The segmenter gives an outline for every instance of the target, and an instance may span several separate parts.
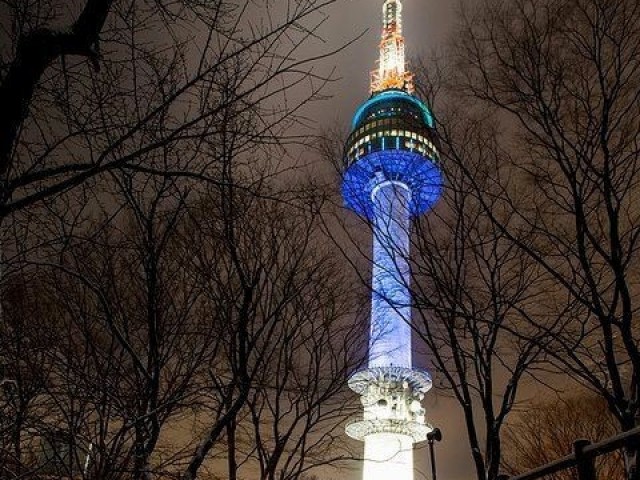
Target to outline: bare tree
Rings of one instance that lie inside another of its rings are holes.
[[[601,441],[617,433],[619,428],[618,423],[609,410],[604,399],[588,391],[569,396],[533,402],[521,411],[514,414],[505,432],[505,450],[503,466],[508,473],[514,475],[524,472],[572,453],[573,443],[576,439],[587,439],[593,442]],[[599,457],[596,462],[596,470],[599,478],[616,480],[625,478],[624,462],[619,451],[605,456]],[[549,480],[578,480],[577,471],[573,469],[548,476]]]
[[[38,397],[39,408],[31,409],[32,422],[23,433],[27,436],[47,437],[47,431],[53,429],[69,441],[69,452],[84,451],[82,456],[72,453],[73,463],[63,462],[55,473],[68,476],[85,475],[102,478],[144,478],[155,468],[163,468],[151,463],[164,427],[192,401],[199,390],[199,378],[205,374],[208,361],[222,340],[215,332],[205,308],[202,284],[183,267],[184,251],[178,248],[177,237],[185,199],[172,180],[167,178],[141,191],[139,180],[123,174],[118,180],[124,194],[118,216],[82,235],[66,238],[55,262],[38,259],[40,284],[29,293],[47,298],[49,307],[46,324],[42,326],[52,341],[45,353],[50,374]],[[50,450],[57,452],[68,446],[53,444]],[[75,458],[85,458],[87,465],[75,465]],[[10,380],[16,372],[10,368],[6,373]],[[35,472],[47,465],[36,464]]]
[[[311,190],[302,203],[265,191],[263,198],[240,189],[227,204],[217,190],[188,204],[172,178],[148,185],[149,175],[122,175],[117,181],[124,194],[118,216],[86,235],[67,240],[57,262],[37,261],[39,284],[30,285],[30,295],[46,299],[48,323],[27,334],[14,328],[4,340],[17,346],[16,336],[31,346],[20,358],[37,360],[33,353],[38,335],[56,340],[43,349],[43,358],[29,372],[49,372],[29,398],[15,363],[7,362],[6,377],[19,381],[27,401],[23,407],[25,420],[15,420],[3,435],[10,445],[16,428],[19,432],[13,448],[26,476],[47,472],[85,478],[147,478],[151,475],[194,476],[222,450],[245,465],[264,466],[264,478],[296,478],[313,467],[346,458],[343,445],[334,438],[351,410],[344,397],[347,375],[356,367],[361,351],[359,327],[349,320],[351,299],[344,276],[331,252],[320,245],[317,207]],[[21,454],[21,448],[39,438],[51,438],[54,432],[57,440],[48,449],[69,461],[42,462]],[[235,454],[229,447],[240,445],[229,436],[236,425],[253,432],[250,447]],[[197,432],[181,441],[170,441],[173,432],[192,422],[199,424]],[[6,311],[9,326],[24,320],[22,314],[9,307]]]
[[[50,372],[46,358],[51,339],[45,334],[34,319],[46,317],[48,310],[43,301],[37,302],[35,296],[31,295],[34,279],[29,277],[20,279],[14,278],[3,291],[4,309],[6,320],[2,325],[1,367],[0,412],[0,478],[9,478],[25,473],[29,463],[24,461],[29,454],[29,443],[25,444],[25,435],[32,422],[32,412],[41,406],[39,400],[45,391]]]
[[[348,318],[353,308],[344,301],[352,296],[346,290],[336,297],[334,292],[327,297],[326,280],[324,285],[318,285],[295,307],[298,312],[280,322],[269,342],[260,372],[252,388],[245,407],[227,428],[224,445],[220,445],[220,458],[226,458],[228,479],[255,476],[264,479],[296,479],[304,477],[306,473],[319,467],[337,468],[355,457],[349,450],[343,435],[344,425],[357,407],[347,388],[348,375],[360,365],[362,358],[361,325]],[[338,277],[344,274],[334,270],[326,279]]]
[[[462,26],[451,52],[454,60],[449,92],[455,93],[471,115],[457,117],[463,124],[494,124],[491,154],[484,158],[490,175],[478,183],[477,172],[467,166],[480,164],[483,140],[453,135],[454,124],[443,118],[440,130],[449,150],[448,158],[466,173],[484,212],[501,235],[524,252],[536,266],[523,265],[543,272],[550,287],[546,302],[525,313],[530,327],[553,341],[539,343],[556,367],[601,395],[624,431],[638,425],[640,409],[638,330],[633,323],[638,312],[638,241],[640,237],[640,212],[637,207],[640,109],[640,6],[634,1],[573,0],[536,2],[525,0],[511,2],[485,1],[480,8],[464,11]],[[637,447],[630,444],[626,450],[627,478],[640,479]]]
[[[298,55],[301,46],[319,37],[319,29],[325,19],[322,9],[334,0],[289,1],[286,6],[221,0],[208,2],[139,0],[89,0],[73,3],[54,0],[4,1],[0,38],[0,102],[3,106],[0,128],[1,217],[59,195],[112,169],[124,168],[166,175],[185,175],[215,181],[211,168],[215,161],[203,154],[204,141],[216,135],[231,107],[238,115],[251,110],[256,119],[254,138],[286,137],[279,123],[285,115],[292,121],[299,107],[317,94],[326,81],[314,63],[329,52],[312,58]],[[166,164],[157,162],[165,148],[182,152]]]
[[[355,327],[346,318],[350,311],[350,295],[334,257],[320,243],[318,205],[306,203],[314,197],[303,197],[307,207],[291,210],[269,200],[260,199],[233,190],[223,197],[234,201],[221,203],[218,208],[223,221],[210,221],[211,212],[206,210],[198,217],[204,233],[201,239],[204,246],[197,260],[211,282],[216,310],[224,314],[232,349],[219,367],[232,369],[220,373],[235,379],[227,397],[214,401],[210,418],[204,420],[207,430],[187,468],[186,477],[194,476],[208,454],[227,441],[226,457],[233,477],[246,461],[257,460],[265,478],[294,478],[323,457],[321,453],[326,447],[317,439],[330,438],[348,411],[348,405],[338,400],[346,387],[345,379],[357,361],[359,343],[354,339]],[[237,429],[250,432],[248,444],[235,434]],[[219,258],[210,256],[216,250]]]
[[[347,385],[348,376],[361,365],[363,345],[361,332],[363,325],[346,317],[345,312],[353,313],[352,305],[342,303],[351,296],[346,289],[336,297],[334,292],[324,292],[324,285],[301,298],[300,314],[291,318],[291,323],[280,326],[274,340],[280,347],[272,355],[265,368],[263,387],[252,392],[248,404],[252,426],[247,433],[253,438],[260,471],[260,478],[266,480],[294,480],[310,470],[322,466],[336,467],[354,457],[345,446],[343,429],[346,422],[358,407],[357,403],[352,401]],[[335,271],[326,278],[343,275]]]
[[[339,274],[328,279],[330,255],[313,253],[317,194],[304,189],[298,192],[278,192],[269,180],[285,167],[273,160],[287,156],[282,148],[304,105],[316,97],[327,79],[313,69],[317,59],[298,56],[300,46],[317,37],[328,1],[292,1],[285,5],[226,2],[91,1],[75,6],[46,1],[2,3],[10,23],[3,26],[0,98],[7,100],[8,109],[0,143],[0,174],[4,177],[0,216],[13,215],[12,231],[3,230],[3,253],[19,271],[26,264],[47,287],[30,286],[29,296],[46,294],[52,308],[43,332],[60,331],[38,368],[50,364],[54,372],[33,395],[47,411],[25,408],[34,423],[19,425],[20,445],[56,424],[69,447],[91,453],[91,461],[81,474],[96,478],[145,477],[160,473],[194,479],[259,385],[272,385],[266,361],[278,357],[281,346],[270,342],[287,318],[305,318],[306,322],[288,334],[300,339],[299,351],[314,348],[309,327],[322,338],[337,338],[342,315],[329,300],[341,283]],[[326,400],[339,393],[337,377],[310,378],[324,389],[311,397],[300,389],[300,402],[309,400],[306,413],[296,421],[316,426],[337,413],[317,414]],[[166,435],[190,411],[205,429],[202,437],[172,449],[165,445]],[[353,342],[308,356],[308,367],[333,360],[348,365]],[[291,473],[307,471],[310,444],[290,448],[301,453],[288,468]],[[25,323],[21,318],[4,324],[7,342],[20,338],[13,326]],[[17,448],[18,463],[39,472],[37,462],[30,464]],[[322,294],[327,306],[309,301],[313,292]],[[16,375],[16,362],[5,368],[8,382]],[[75,473],[75,465],[65,464],[59,475]],[[336,362],[330,373],[345,376]],[[271,438],[261,444],[263,451],[269,450]],[[280,146],[275,156],[269,144]],[[53,26],[68,23],[68,30]]]
[[[541,346],[546,340],[542,335],[535,343],[525,335],[512,333],[521,330],[525,322],[521,313],[542,299],[545,292],[538,283],[540,276],[538,269],[522,252],[505,238],[504,234],[487,220],[482,208],[475,199],[467,179],[455,166],[444,163],[445,193],[436,209],[417,221],[410,259],[414,310],[419,320],[413,324],[423,344],[427,346],[438,384],[455,398],[463,412],[469,446],[478,480],[495,479],[499,473],[502,451],[502,431],[508,416],[514,407],[522,380],[533,374],[541,359]],[[529,335],[537,335],[529,328]]]

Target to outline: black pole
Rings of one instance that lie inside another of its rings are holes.
[[[431,476],[432,480],[436,480],[436,470],[435,459],[434,444],[433,440],[429,440],[430,461],[431,465]]]
[[[440,428],[436,428],[427,434],[427,438],[429,446],[430,458],[432,476],[431,480],[437,480],[436,459],[435,455],[434,442],[442,440],[442,434]]]
[[[584,456],[584,449],[592,443],[588,440],[584,439],[579,439],[574,442],[574,452],[576,459],[579,480],[596,480],[595,464],[593,456]]]

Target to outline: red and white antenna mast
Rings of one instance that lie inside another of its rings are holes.
[[[383,7],[383,25],[377,69],[371,72],[371,92],[375,93],[388,89],[401,89],[413,93],[413,75],[406,70],[404,38],[402,34],[402,5],[400,0],[385,0]]]

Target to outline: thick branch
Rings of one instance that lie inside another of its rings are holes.
[[[109,11],[114,0],[88,0],[80,16],[68,32],[45,28],[32,31],[19,39],[15,57],[0,88],[0,103],[3,107],[3,113],[0,117],[0,176],[5,177],[11,166],[12,150],[22,124],[27,115],[34,91],[46,69],[58,58],[65,55],[79,55],[88,57],[97,69],[98,59],[95,47]],[[2,197],[3,203],[7,199]]]

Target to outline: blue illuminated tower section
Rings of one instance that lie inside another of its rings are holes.
[[[428,211],[441,195],[442,181],[434,135],[434,122],[428,107],[413,95],[413,77],[405,70],[404,41],[402,34],[402,6],[400,0],[385,0],[383,7],[383,28],[378,65],[371,75],[371,97],[357,110],[352,123],[352,131],[345,146],[345,167],[342,191],[346,205],[371,223],[373,234],[372,294],[368,366],[351,377],[348,385],[362,397],[363,417],[347,425],[347,434],[364,442],[363,480],[413,480],[413,444],[425,440],[432,427],[426,423],[421,401],[431,386],[431,378],[427,371],[413,368],[411,342],[411,302],[408,258],[410,245],[410,229],[412,218]]]

